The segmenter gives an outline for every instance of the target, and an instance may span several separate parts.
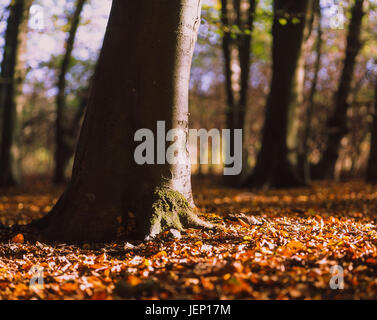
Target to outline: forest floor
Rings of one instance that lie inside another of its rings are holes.
[[[16,234],[7,242],[0,245],[0,299],[117,299],[121,298],[154,299],[324,299],[356,298],[365,299],[377,298],[377,187],[358,181],[335,183],[316,183],[310,188],[283,190],[257,191],[230,189],[213,185],[208,181],[194,181],[194,196],[202,218],[225,225],[226,231],[213,232],[190,229],[180,235],[169,232],[162,233],[155,241],[130,243],[121,242],[103,245],[86,244],[80,247],[62,244],[51,246],[39,242],[31,244],[24,240],[22,234]],[[27,223],[49,211],[63,190],[33,179],[25,186],[5,191],[0,189],[0,235],[2,225]],[[342,274],[344,278],[344,289],[331,289],[330,282],[339,286]],[[43,284],[29,286],[35,278],[43,273]]]

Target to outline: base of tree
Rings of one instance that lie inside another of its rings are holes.
[[[52,181],[55,186],[62,186],[66,185],[69,181],[70,180],[66,177],[58,177],[60,178],[54,177]]]
[[[167,188],[157,188],[154,194],[155,199],[152,206],[152,212],[150,220],[150,231],[147,237],[152,238],[164,231],[170,229],[176,229],[183,232],[185,228],[198,228],[213,229],[214,227],[212,224],[200,219],[193,211],[187,199],[180,193],[174,190]]]
[[[325,162],[321,161],[319,163],[313,166],[311,166],[310,171],[311,178],[314,180],[320,180],[329,179],[333,179],[334,177],[334,171],[333,167],[329,165],[324,163]]]
[[[170,229],[176,229],[183,232],[185,228],[192,228],[215,229],[214,225],[199,218],[186,198],[179,192],[166,187],[157,187],[151,197],[151,200],[145,201],[138,211],[132,212],[125,210],[124,206],[102,207],[90,206],[90,200],[77,201],[69,187],[50,213],[42,219],[32,222],[29,226],[40,234],[41,239],[48,241],[62,241],[68,243],[105,242],[122,239],[135,240],[151,239],[160,233]]]
[[[8,188],[13,187],[15,187],[19,185],[20,184],[20,180],[16,178],[14,174],[10,174],[10,175],[5,176],[7,177],[0,176],[0,187]]]
[[[297,171],[298,175],[303,182],[307,185],[310,185],[311,183],[310,164],[306,156],[304,155],[299,155],[298,160]]]
[[[226,187],[233,188],[238,188],[242,187],[242,180],[246,178],[245,177],[230,175],[228,176],[224,176],[221,182],[222,185]]]
[[[366,181],[370,183],[375,184],[377,183],[377,171],[373,170],[372,172],[372,170],[368,170],[367,174],[366,175]]]
[[[247,178],[243,184],[243,187],[249,187],[258,189],[271,188],[290,188],[303,187],[307,185],[296,173],[290,164],[286,162],[280,162],[278,166],[273,169],[267,168],[256,167],[252,174]]]

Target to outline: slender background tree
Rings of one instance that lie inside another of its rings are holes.
[[[69,161],[72,155],[72,143],[68,142],[69,136],[67,134],[69,129],[66,123],[64,115],[66,104],[66,77],[69,70],[76,36],[80,21],[80,17],[85,4],[87,0],[77,0],[76,2],[74,11],[69,23],[70,29],[65,45],[65,52],[60,68],[57,87],[58,91],[56,99],[56,131],[55,135],[56,141],[54,181],[57,185],[66,182],[65,172]],[[85,103],[88,101],[84,96],[84,100],[79,109],[74,121],[78,122],[81,117]],[[85,90],[82,96],[86,95]]]
[[[309,95],[306,102],[306,107],[303,128],[303,134],[301,139],[299,139],[298,162],[298,170],[300,177],[304,180],[306,184],[310,183],[311,178],[310,171],[310,160],[309,158],[310,148],[309,144],[311,136],[312,130],[312,118],[315,110],[315,97],[317,90],[318,81],[321,65],[321,61],[323,46],[323,39],[322,24],[321,20],[322,16],[321,12],[320,1],[316,0],[314,2],[314,12],[317,22],[317,31],[315,49],[316,58],[313,72],[314,76],[311,85]]]
[[[251,54],[253,25],[257,2],[256,0],[247,0],[249,1],[235,0],[231,1],[225,0],[221,0],[221,15],[223,34],[222,45],[224,61],[225,86],[227,99],[226,120],[227,128],[232,130],[229,141],[231,154],[234,154],[234,129],[243,129],[243,142],[245,139],[245,122],[248,103],[249,82],[250,76]],[[227,176],[226,179],[228,184],[235,185],[239,182],[239,177]],[[243,155],[244,171],[247,167],[247,151],[243,146]]]
[[[347,111],[349,108],[349,99],[357,56],[360,51],[362,43],[361,40],[361,34],[362,20],[365,12],[363,11],[364,0],[355,0],[352,12],[352,16],[348,30],[347,44],[342,74],[341,75],[337,91],[334,98],[335,108],[327,123],[326,130],[328,136],[328,140],[320,162],[315,168],[313,173],[315,178],[321,179],[334,177],[335,166],[339,156],[339,151],[342,139],[348,131],[347,116]]]
[[[367,171],[367,180],[372,182],[376,182],[377,180],[377,75],[375,78],[375,101],[374,106],[373,121],[371,127],[371,132],[370,153]]]
[[[1,66],[0,97],[0,111],[2,115],[1,148],[0,153],[0,186],[9,186],[17,184],[20,178],[20,173],[18,168],[19,154],[16,150],[15,140],[17,137],[17,110],[21,105],[22,83],[26,73],[23,54],[25,53],[29,11],[33,1],[31,0],[15,0],[10,3],[6,34],[5,35],[5,43],[3,59]]]

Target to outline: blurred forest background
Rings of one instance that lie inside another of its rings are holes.
[[[303,38],[291,32],[288,41],[280,29],[272,32],[274,18],[272,0],[206,0],[203,7],[201,27],[194,57],[190,89],[190,128],[244,128],[244,161],[242,179],[249,186],[282,186],[281,179],[285,180],[284,186],[296,185],[295,181],[286,175],[282,178],[257,178],[250,182],[249,173],[256,167],[259,172],[270,172],[266,159],[278,158],[294,169],[297,182],[307,183],[314,178],[343,178],[368,176],[372,180],[377,178],[377,171],[372,164],[377,157],[372,145],[377,144],[377,122],[373,125],[376,115],[377,75],[377,0],[338,1],[332,0],[311,1],[303,29]],[[0,57],[1,65],[0,88],[0,140],[1,144],[0,185],[7,186],[22,182],[22,177],[38,175],[48,176],[60,185],[69,177],[76,143],[85,109],[91,80],[101,46],[112,0],[0,0]],[[279,79],[279,75],[293,73],[295,80],[287,90],[285,83],[280,83],[281,88],[291,93],[287,120],[266,110],[273,72],[277,73],[275,81],[284,82],[284,76]],[[263,123],[287,141],[285,150],[274,153],[273,143],[263,136]],[[301,24],[302,16],[284,12],[275,18],[282,29],[289,29]],[[221,168],[217,165],[193,166],[193,173],[201,175],[221,174]],[[287,63],[279,63],[280,67],[288,66],[285,71],[273,67],[273,57],[287,59]],[[299,54],[296,58],[289,51],[292,45],[299,48]],[[17,4],[11,11],[10,2]],[[264,142],[268,147],[262,153]],[[289,67],[292,58],[294,68]]]

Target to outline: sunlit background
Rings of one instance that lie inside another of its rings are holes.
[[[50,174],[53,169],[54,136],[53,131],[56,113],[55,98],[57,91],[57,73],[64,50],[65,41],[69,28],[68,19],[74,10],[75,0],[36,0],[32,6],[25,60],[28,71],[23,89],[24,93],[24,102],[18,112],[21,129],[17,138],[22,170],[24,174]],[[219,16],[220,2],[215,0],[205,0],[203,8],[202,21],[192,69],[190,102],[191,128],[224,128],[226,100],[224,85],[223,58],[221,46],[221,25]],[[358,58],[351,97],[352,101],[349,111],[350,131],[342,141],[342,148],[337,167],[337,174],[357,175],[364,170],[368,158],[370,134],[368,128],[372,119],[373,105],[373,77],[376,72],[377,43],[375,35],[377,31],[377,19],[376,0],[370,0],[362,34],[364,45]],[[319,75],[318,92],[315,98],[316,110],[312,120],[313,134],[310,140],[310,156],[313,163],[317,162],[324,146],[324,123],[333,107],[333,95],[338,83],[345,46],[346,29],[349,21],[349,1],[322,0],[321,4],[323,15],[322,20],[324,47]],[[258,5],[253,38],[248,112],[246,124],[246,138],[245,145],[249,153],[248,166],[252,168],[260,146],[260,133],[264,115],[265,102],[268,92],[271,73],[271,52],[272,0],[261,0]],[[111,5],[111,0],[90,0],[84,8],[80,25],[75,43],[70,69],[67,75],[67,122],[71,119],[79,103],[78,92],[88,86],[101,46]],[[305,90],[309,91],[314,75],[313,71],[316,55],[314,48],[317,33],[313,31],[306,49]],[[7,17],[6,8],[10,0],[0,0],[0,59],[1,61]],[[195,173],[213,173],[220,172],[221,166],[202,165],[193,167]],[[330,24],[334,14],[340,14],[340,26],[336,29]],[[235,76],[239,71],[236,65],[232,66]],[[203,150],[209,155],[210,150]]]

